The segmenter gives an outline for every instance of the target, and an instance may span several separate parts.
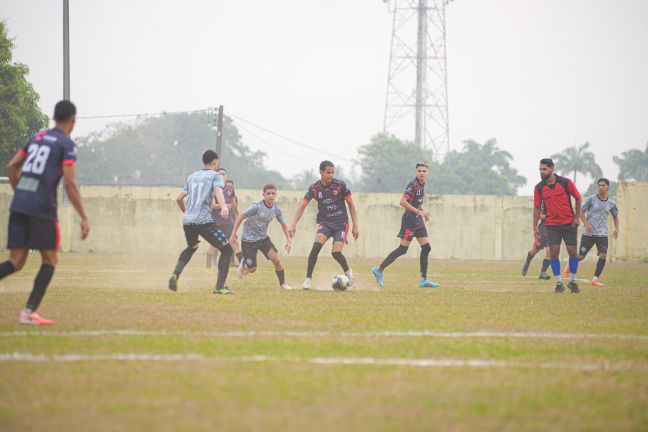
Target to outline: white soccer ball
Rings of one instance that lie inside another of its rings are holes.
[[[342,291],[346,290],[349,286],[350,282],[349,278],[345,275],[341,274],[337,275],[332,279],[331,284],[333,289],[337,291]]]

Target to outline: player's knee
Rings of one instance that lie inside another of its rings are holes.
[[[421,246],[421,251],[425,253],[429,253],[431,251],[431,247],[429,243],[427,243]]]
[[[24,259],[9,259],[9,260],[14,268],[14,272],[18,272],[19,271],[24,267],[26,260]]]
[[[197,242],[196,244],[186,249],[192,249],[194,251],[198,249],[199,245]],[[209,254],[209,251],[208,252]]]
[[[255,267],[248,267],[247,270],[249,273],[253,273],[256,272],[257,268],[257,266],[253,266]]]
[[[318,242],[314,242],[311,250],[311,254],[313,254],[318,255],[323,246],[323,244]]]
[[[603,260],[605,261],[607,257],[607,254],[605,253],[600,253],[599,255],[599,259]]]
[[[332,254],[333,258],[338,259],[342,259],[344,257],[341,251],[334,251],[336,252],[332,252]]]

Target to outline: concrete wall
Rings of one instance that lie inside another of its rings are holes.
[[[81,190],[91,224],[90,239],[79,241],[78,220],[72,208],[61,206],[59,212],[63,251],[114,253],[176,254],[185,246],[180,213],[174,200],[180,189],[162,187],[104,186],[83,186]],[[428,226],[433,258],[450,259],[521,260],[532,245],[532,197],[494,196],[443,195],[426,197],[425,208],[432,212],[432,220]],[[398,205],[400,194],[354,194],[360,226],[360,237],[357,242],[351,240],[345,251],[348,256],[381,258],[397,246],[402,208]],[[621,184],[617,198],[621,216],[621,234],[618,241],[611,240],[610,258],[634,261],[648,260],[648,217],[648,184]],[[292,255],[307,256],[312,244],[315,231],[316,203],[311,203],[299,224]],[[289,224],[303,196],[303,192],[279,191],[278,201]],[[9,185],[0,185],[0,226],[6,227],[11,194]],[[261,191],[237,190],[242,208],[261,197]],[[273,222],[269,234],[280,249],[284,243],[283,234],[278,223]],[[411,258],[418,255],[418,247],[412,247],[408,253]],[[0,242],[6,242],[6,228],[0,231]],[[324,251],[330,251],[330,243]]]

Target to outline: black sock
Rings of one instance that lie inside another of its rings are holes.
[[[550,265],[550,260],[545,258],[543,261],[541,269],[541,273],[546,273]]]
[[[606,263],[606,259],[603,259],[599,258],[596,267],[595,274],[594,274],[596,278],[600,277]]]
[[[220,256],[218,264],[218,272],[216,288],[218,289],[224,287],[228,272],[230,260],[233,253],[232,246],[228,244],[220,249]]]
[[[526,260],[526,264],[529,264],[533,258],[535,256],[533,256],[529,253],[528,252]]]
[[[53,276],[55,268],[48,264],[42,264],[38,273],[35,279],[33,288],[26,305],[26,308],[35,311],[39,306],[47,288]]]
[[[332,252],[332,255],[336,261],[340,264],[344,272],[346,273],[349,269],[346,259],[342,253],[340,252]]]
[[[311,279],[317,261],[318,255],[323,246],[322,243],[314,242],[313,246],[309,255],[308,260],[307,272],[306,277]]]
[[[15,268],[11,262],[11,261],[8,260],[0,264],[0,279],[2,279],[7,276],[15,272]]]
[[[420,264],[421,276],[423,278],[427,278],[428,258],[429,254],[431,250],[431,246],[427,242],[426,244],[421,246]]]
[[[408,247],[401,245],[400,245],[388,255],[379,266],[380,270],[382,271],[386,268],[392,263],[399,257],[406,254],[407,253]]]
[[[197,249],[195,249],[188,247],[182,251],[180,255],[177,263],[173,273],[178,277],[179,277],[187,263],[188,263],[193,255]]]
[[[276,271],[280,286],[284,284],[285,282],[285,274],[284,269]]]

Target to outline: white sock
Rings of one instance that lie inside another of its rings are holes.
[[[575,281],[576,275],[575,273],[570,273],[569,278],[570,283],[571,281]]]
[[[555,276],[557,282],[562,282],[562,276],[560,274],[558,275]]]

